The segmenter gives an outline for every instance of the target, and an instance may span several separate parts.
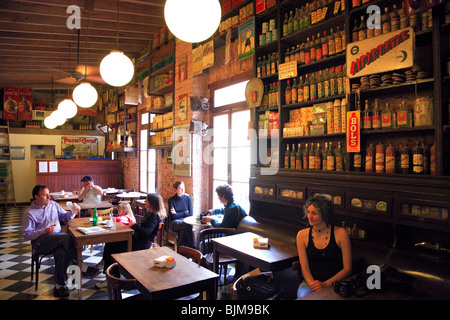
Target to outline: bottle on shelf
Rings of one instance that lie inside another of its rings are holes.
[[[365,172],[374,172],[375,166],[375,148],[374,148],[372,143],[371,142],[367,148],[366,147],[365,166]]]
[[[358,40],[361,41],[367,39],[367,27],[365,22],[365,18],[363,14],[361,17],[361,21],[358,30]]]
[[[358,172],[362,171],[362,157],[360,152],[355,152],[357,153],[353,153],[353,169]]]
[[[302,158],[301,147],[301,143],[298,143],[298,146],[297,151],[295,157],[295,167],[297,170],[301,170],[302,168]]]
[[[294,17],[293,12],[291,9],[289,16],[287,28],[287,34],[289,35],[293,33],[294,23]]]
[[[372,128],[375,129],[381,129],[381,109],[379,108],[379,104],[378,99],[375,99],[375,104],[372,115]]]
[[[303,169],[309,169],[309,147],[308,143],[306,143],[305,150],[302,157],[302,161]]]
[[[303,97],[304,101],[309,101],[310,99],[310,85],[309,76],[307,73],[305,76],[305,81],[303,87]]]
[[[305,44],[305,64],[307,64],[311,63],[311,57],[310,44],[310,40],[308,36]]]
[[[384,14],[383,14],[381,19],[382,27],[382,34],[385,34],[391,32],[391,25],[389,16],[388,7],[385,7]]]
[[[385,171],[385,148],[382,142],[380,142],[376,145],[375,158],[375,172],[378,173],[384,173]]]
[[[344,78],[342,69],[342,65],[340,65],[338,69],[338,72],[336,76],[337,78],[337,88],[336,93],[339,95],[344,93]]]
[[[335,161],[336,171],[344,171],[345,169],[345,156],[341,146],[341,142],[339,140],[338,142],[338,146],[337,151],[335,157]]]
[[[327,33],[325,30],[322,38],[321,36],[322,48],[322,56],[324,59],[328,57],[329,53],[328,48],[328,40]]]
[[[375,36],[375,28],[367,28],[366,31],[366,37],[367,39],[372,38]],[[370,12],[369,16],[368,21],[372,19],[371,17],[372,15]]]
[[[289,169],[290,161],[290,157],[289,144],[287,144],[285,153],[284,158],[284,168]]]
[[[330,96],[333,96],[337,94],[337,79],[335,71],[335,67],[332,67],[332,70],[330,74]]]
[[[390,14],[390,24],[391,32],[394,31],[399,30],[400,28],[400,17],[398,13],[396,4],[393,4],[393,8],[391,13]]]
[[[312,100],[317,99],[317,82],[315,76],[315,72],[313,72],[312,75],[310,83],[310,99]]]
[[[333,30],[331,27],[330,31],[330,35],[328,37],[328,50],[329,56],[335,55],[336,53],[336,52],[335,40]]]
[[[401,105],[397,110],[396,114],[397,114],[396,118],[397,122],[397,127],[412,127],[412,116],[411,109],[408,108],[405,101],[402,101]]]
[[[308,165],[308,169],[311,170],[315,170],[315,154],[314,145],[315,144],[311,143],[311,148],[309,154]]]
[[[430,173],[430,150],[425,142],[422,143],[423,155],[423,165],[424,171],[423,171],[425,175],[429,175]]]
[[[285,14],[285,17],[283,21],[283,36],[287,36],[288,34],[288,23],[289,17],[287,11]]]
[[[363,112],[363,129],[367,130],[368,129],[372,129],[372,114],[370,109],[369,108],[369,101],[367,100],[365,100],[365,108]]]
[[[303,80],[303,76],[300,76],[298,85],[297,94],[297,98],[299,103],[304,101],[304,90],[303,85],[304,87]]]
[[[359,41],[359,26],[357,22],[357,20],[355,17],[354,22],[354,26],[352,30],[352,42],[356,42]]]
[[[258,57],[257,68],[257,77],[260,78],[261,78],[262,74],[261,73],[261,66],[262,60],[261,62],[261,57]]]
[[[335,156],[333,151],[332,142],[329,142],[329,145],[327,155],[327,171],[334,171],[335,169]]]
[[[299,14],[300,14],[299,8],[296,8],[295,11],[294,19],[293,24],[293,32],[297,32],[299,29],[299,16],[300,18]]]
[[[322,170],[326,171],[327,169],[327,162],[328,146],[328,142],[325,142],[325,146],[322,154]]]
[[[292,150],[290,154],[290,169],[295,169],[296,167],[296,159],[295,144],[292,144]]]
[[[299,57],[299,64],[301,65],[305,64],[305,45],[303,42],[300,46]]]
[[[385,107],[381,113],[381,120],[382,128],[393,128],[394,126],[393,112],[392,111],[389,103],[386,103]]]
[[[331,96],[330,91],[330,78],[329,69],[327,68],[325,73],[324,80],[324,97],[328,97]]]
[[[424,174],[424,151],[422,147],[420,145],[419,141],[417,141],[416,145],[413,149],[413,166],[412,170],[413,174]]]
[[[401,173],[407,174],[411,173],[411,160],[410,149],[408,144],[406,144],[402,147],[401,152]]]
[[[316,60],[316,51],[315,40],[315,36],[313,35],[310,37],[312,38],[309,46],[310,50],[311,62],[317,61]]]
[[[311,25],[313,25],[317,23],[317,16],[316,5],[316,1],[312,1],[309,6],[310,6],[311,16]]]
[[[325,96],[324,89],[324,81],[323,72],[321,69],[319,72],[319,77],[317,83],[317,98],[323,98]]]
[[[391,142],[389,144],[385,151],[385,173],[391,174],[396,172],[395,167],[396,169],[396,161],[395,154],[395,150]]]
[[[335,47],[335,53],[338,54],[342,52],[343,51],[342,42],[342,38],[340,28],[341,27],[337,26],[336,31],[334,35]]]
[[[296,78],[294,78],[293,83],[292,89],[291,92],[291,97],[292,103],[297,103],[298,101],[298,87],[297,83]]]
[[[317,170],[322,170],[322,154],[321,150],[320,143],[317,143],[317,144],[314,157],[314,169]]]
[[[285,91],[285,104],[291,104],[292,102],[292,88],[290,84],[290,80],[287,80],[287,85]]]
[[[322,42],[320,37],[320,33],[317,33],[317,37],[315,43],[315,53],[316,61],[321,61],[323,59],[322,50]]]

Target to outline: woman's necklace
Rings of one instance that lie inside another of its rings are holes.
[[[327,231],[323,233],[323,234],[325,237],[325,241],[328,240],[328,236],[329,232],[328,231],[328,226],[327,224],[324,228],[320,229],[318,229],[312,228],[314,232],[317,235],[315,236],[322,235],[322,233],[322,232],[326,230]],[[313,240],[315,238],[313,234],[312,236]]]

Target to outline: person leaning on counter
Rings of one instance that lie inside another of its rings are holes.
[[[67,278],[67,269],[72,261],[76,261],[77,253],[75,243],[68,233],[62,231],[60,221],[68,221],[74,218],[81,209],[79,205],[74,203],[73,210],[71,206],[68,211],[64,210],[57,202],[50,200],[49,190],[47,186],[43,185],[36,185],[32,191],[33,201],[22,217],[22,235],[25,240],[30,240],[34,250],[38,253],[44,253],[49,252],[53,253],[55,260],[55,282],[54,295],[57,297],[68,297],[69,293],[68,289],[65,285]],[[82,266],[83,275],[92,276],[99,270],[83,263]]]
[[[345,229],[340,227],[336,227],[329,223],[330,217],[333,213],[333,207],[331,201],[323,196],[315,196],[305,202],[304,209],[304,213],[310,227],[300,230],[297,236],[297,245],[302,274],[304,279],[300,285],[297,294],[298,298],[310,293],[332,285],[333,282],[343,279],[351,275],[352,269],[352,264],[351,245],[349,237]]]
[[[216,191],[219,201],[224,204],[225,208],[208,210],[212,216],[206,216],[202,217],[203,221],[210,222],[213,227],[232,228],[237,228],[240,222],[247,214],[243,208],[239,205],[235,203],[234,199],[234,195],[231,186],[227,184],[217,186]],[[222,222],[217,221],[214,217],[214,215],[223,215]]]
[[[79,201],[88,202],[100,202],[102,199],[103,189],[99,186],[95,185],[94,182],[93,178],[90,176],[86,176],[81,179],[81,181],[84,185],[83,187],[80,191],[80,194],[78,198]]]

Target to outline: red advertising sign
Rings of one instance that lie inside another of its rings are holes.
[[[360,130],[361,126],[360,115],[360,111],[360,110],[347,112],[347,132],[346,137],[347,149],[346,147],[347,152],[360,152],[360,146],[361,142],[360,137]]]

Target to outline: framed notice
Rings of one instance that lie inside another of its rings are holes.
[[[413,29],[409,27],[368,39],[351,43],[347,45],[346,58],[347,74],[349,78],[360,77],[364,75],[375,74],[400,69],[412,67],[414,62],[414,50],[415,34]]]
[[[279,65],[278,69],[279,73],[279,80],[281,80],[296,77],[297,75],[297,61],[293,61],[285,63]]]

